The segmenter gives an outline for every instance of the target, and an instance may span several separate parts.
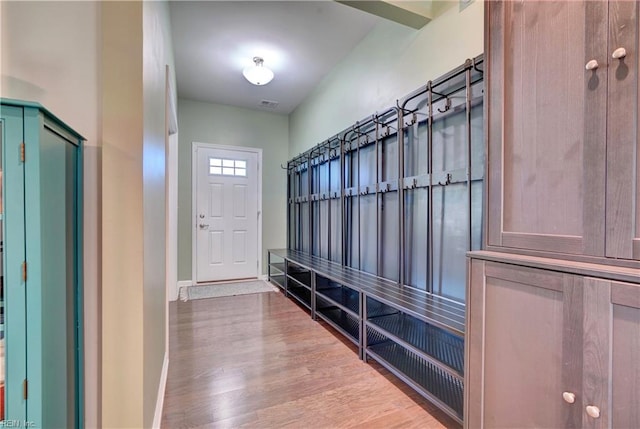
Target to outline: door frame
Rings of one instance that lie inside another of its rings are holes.
[[[196,229],[194,226],[197,222],[197,148],[209,149],[224,150],[238,152],[245,152],[257,154],[258,183],[257,181],[257,207],[258,211],[257,220],[257,259],[258,263],[257,274],[258,279],[263,278],[262,269],[262,213],[262,158],[263,150],[259,148],[248,147],[197,142],[192,142],[192,157],[191,168],[192,172],[191,191],[192,208],[191,213],[191,227],[192,243],[192,276],[191,285],[197,285],[197,258]]]

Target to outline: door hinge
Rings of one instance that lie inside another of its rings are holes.
[[[27,264],[25,260],[22,264],[22,273],[23,281],[25,281],[26,283],[27,277]]]
[[[23,399],[26,400],[28,399],[28,380],[26,379],[24,379],[23,384]]]
[[[20,161],[24,163],[26,159],[25,148],[25,144],[23,141],[20,145]]]

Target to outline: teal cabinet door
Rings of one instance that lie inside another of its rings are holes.
[[[30,277],[33,281],[27,289],[27,312],[30,321],[27,331],[27,361],[31,399],[42,399],[29,404],[28,418],[43,428],[77,428],[76,416],[78,411],[77,391],[77,369],[79,364],[77,324],[78,308],[77,296],[79,283],[78,272],[79,205],[78,184],[78,151],[77,139],[55,124],[49,121],[35,109],[25,109],[25,130],[27,162],[25,166],[25,186],[26,240]]]
[[[2,265],[2,337],[0,341],[2,352],[1,365],[3,401],[2,408],[2,419],[9,422],[24,422],[27,418],[27,402],[25,398],[26,362],[26,283],[24,278],[23,265],[26,260],[24,197],[24,165],[21,152],[21,144],[24,140],[23,129],[23,108],[3,105],[0,109],[0,135],[2,150]]]

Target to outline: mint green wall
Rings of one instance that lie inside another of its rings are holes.
[[[191,188],[192,170],[192,142],[259,148],[263,148],[262,191],[263,219],[263,273],[266,273],[266,248],[283,248],[286,244],[286,175],[279,165],[286,162],[288,155],[288,116],[273,113],[182,99],[178,99],[179,148],[178,158],[178,280],[192,280],[192,224],[191,220],[192,200]]]
[[[440,6],[445,10],[421,30],[415,30],[387,21],[382,22],[345,58],[330,73],[289,117],[265,112],[181,99],[178,103],[179,138],[178,229],[178,280],[192,280],[191,219],[191,143],[198,142],[263,148],[263,271],[266,271],[266,249],[286,246],[286,174],[278,167],[281,163],[380,109],[393,105],[397,99],[463,63],[465,59],[477,56],[483,52],[483,2],[477,0],[460,12],[457,2],[443,2]]]
[[[480,0],[476,0],[461,12],[457,2],[441,3],[446,10],[419,31],[387,21],[379,23],[348,56],[339,63],[290,116],[289,155],[294,156],[350,126],[358,120],[395,104],[396,99],[403,96],[461,64],[468,58],[475,57],[483,52],[483,21],[484,5]]]

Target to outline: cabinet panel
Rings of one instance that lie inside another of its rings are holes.
[[[581,358],[580,350],[582,318],[580,311],[582,298],[580,279],[575,276],[488,262],[472,260],[470,300],[468,312],[470,342],[468,352],[468,411],[466,424],[468,428],[553,427],[578,427],[581,418],[579,409],[564,402],[561,395],[565,391],[579,391],[581,382]]]
[[[596,429],[609,427],[610,415],[610,407],[608,391],[610,360],[609,346],[610,338],[610,299],[611,293],[610,282],[589,278],[585,278],[584,283],[583,339],[582,343],[583,357],[583,384],[578,399],[574,405],[581,409],[582,415],[583,427]],[[600,412],[600,416],[597,420],[586,413],[586,406],[596,406]]]
[[[584,368],[582,397],[583,427],[594,428],[640,428],[640,351],[640,285],[609,281],[600,279],[586,278],[584,282]],[[587,406],[596,406],[600,411],[600,418],[594,419],[585,412]]]
[[[591,72],[585,71],[585,63],[590,59],[606,60],[606,27],[601,26],[606,16],[606,5],[601,2],[490,2],[487,6],[488,29],[487,42],[489,81],[489,207],[501,208],[489,213],[488,244],[493,245],[564,253],[600,255],[604,254],[604,171],[606,104],[606,66]]]
[[[608,78],[609,94],[607,106],[607,174],[606,253],[608,257],[640,260],[640,210],[638,206],[640,199],[640,181],[638,172],[640,157],[640,146],[637,127],[639,118],[638,105],[640,97],[638,81],[638,68],[640,64],[638,57],[638,44],[640,40],[638,9],[638,3],[627,1],[609,2],[609,71]],[[612,54],[621,48],[625,50],[626,55],[618,59],[614,58]]]
[[[2,269],[2,298],[4,302],[3,318],[4,330],[1,341],[3,354],[2,383],[3,395],[0,399],[3,412],[0,421],[21,421],[27,419],[27,402],[23,396],[23,382],[27,377],[27,344],[27,316],[25,312],[25,282],[21,265],[26,260],[24,196],[25,179],[24,172],[24,164],[20,162],[20,143],[24,141],[23,108],[0,105],[0,149],[2,153],[3,208],[2,217]]]
[[[627,428],[640,428],[640,290],[640,286],[613,282],[611,286],[611,325],[612,329],[611,348],[611,418],[610,427]]]

